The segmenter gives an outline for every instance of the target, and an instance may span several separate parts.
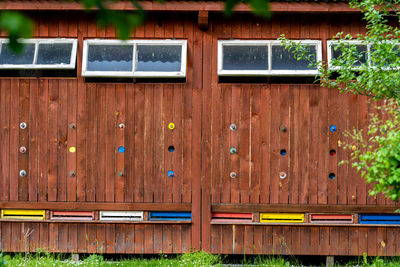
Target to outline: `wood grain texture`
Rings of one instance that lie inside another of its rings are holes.
[[[226,254],[279,254],[362,255],[397,255],[400,248],[397,227],[296,225],[210,224],[211,212],[287,212],[392,213],[398,206],[379,196],[375,199],[368,196],[369,187],[350,166],[336,167],[338,162],[350,156],[337,146],[343,132],[352,128],[365,129],[367,125],[367,114],[375,111],[374,104],[369,104],[365,97],[342,94],[333,89],[322,88],[317,84],[305,84],[303,80],[261,83],[221,82],[217,74],[217,41],[228,39],[275,39],[283,33],[290,39],[316,39],[322,41],[324,59],[327,50],[326,41],[338,31],[354,34],[365,30],[359,16],[343,15],[338,23],[334,16],[322,17],[318,14],[278,14],[269,21],[260,20],[244,13],[232,18],[221,18],[220,14],[210,13],[208,31],[200,31],[196,17],[188,13],[151,14],[146,22],[132,33],[132,39],[185,39],[188,43],[186,82],[108,82],[88,82],[81,75],[83,41],[87,38],[115,38],[115,28],[101,28],[95,24],[94,17],[72,12],[60,17],[55,11],[49,16],[33,15],[36,21],[35,36],[42,38],[78,38],[77,78],[54,77],[1,77],[0,86],[0,208],[33,209],[39,207],[48,210],[192,211],[192,221],[188,223],[101,223],[0,221],[0,250],[14,252],[41,248],[64,253],[181,253],[196,248]],[[307,3],[310,12],[340,6],[318,3]],[[170,2],[167,8],[190,10],[188,3]],[[274,3],[273,8],[292,13],[289,3]],[[217,10],[221,6],[217,3],[206,3],[203,10]],[[19,128],[20,121],[27,121],[28,127],[25,131]],[[27,146],[28,154],[18,153],[19,146]],[[27,169],[27,177],[18,177],[21,169]],[[238,153],[230,155],[229,147],[237,147]],[[239,126],[235,132],[229,129],[231,122]],[[339,131],[329,132],[329,125],[336,125]],[[174,170],[175,177],[167,177],[168,170]],[[292,8],[307,10],[294,2]],[[285,172],[288,178],[280,179],[279,172]],[[168,129],[169,122],[174,122],[175,130]],[[332,172],[337,176],[332,181],[327,176]],[[33,231],[29,238],[23,238],[29,229]],[[335,156],[328,155],[331,149],[338,151]],[[237,178],[230,178],[230,172],[237,172]],[[159,3],[152,3],[154,9],[160,9]],[[7,1],[3,5],[9,9],[12,3]],[[172,144],[175,148],[174,153],[167,150]],[[117,151],[120,146],[125,148],[124,154]],[[75,178],[68,175],[72,171],[76,172]],[[77,124],[75,129],[70,127],[71,122]],[[279,154],[282,149],[287,151],[286,155]],[[76,152],[68,151],[75,146]]]

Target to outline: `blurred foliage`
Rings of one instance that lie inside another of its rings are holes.
[[[86,11],[87,12],[96,12],[98,25],[105,27],[111,25],[116,27],[117,35],[118,38],[124,40],[128,39],[133,29],[143,23],[145,18],[145,12],[140,4],[138,0],[133,0],[125,1],[131,3],[136,10],[128,11],[113,10],[108,7],[114,2],[120,2],[117,0],[74,0],[82,4]],[[0,11],[0,28],[8,33],[10,47],[15,53],[22,52],[23,45],[17,41],[22,38],[30,38],[32,35],[34,24],[30,18],[20,12],[10,11]],[[231,15],[236,5],[240,3],[248,3],[252,8],[255,15],[267,18],[270,14],[269,9],[269,0],[225,0],[225,12],[227,15]],[[159,2],[163,4],[164,0],[157,0]],[[75,1],[73,0],[63,0],[66,1]]]
[[[347,142],[341,142],[341,146],[350,152],[352,166],[366,179],[367,183],[372,183],[374,187],[370,194],[375,195],[381,192],[394,201],[399,200],[400,194],[400,114],[399,110],[400,98],[400,30],[398,26],[400,19],[400,0],[350,0],[350,6],[359,9],[363,14],[363,18],[366,22],[366,34],[360,34],[354,35],[339,33],[332,39],[337,42],[334,47],[334,51],[338,51],[339,56],[331,60],[329,64],[322,62],[317,62],[312,58],[307,58],[307,52],[305,46],[281,36],[280,40],[287,49],[293,52],[298,59],[309,59],[310,65],[318,68],[320,73],[317,78],[323,86],[334,89],[338,89],[342,92],[367,96],[374,100],[383,100],[383,103],[376,103],[377,111],[369,116],[367,133],[356,129],[344,133]],[[358,51],[353,40],[358,44],[370,47],[369,51]]]

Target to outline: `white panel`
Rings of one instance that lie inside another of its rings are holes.
[[[100,218],[98,218],[102,221],[143,221],[143,212],[135,211],[100,211]]]

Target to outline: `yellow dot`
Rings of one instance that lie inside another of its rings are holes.
[[[76,152],[76,148],[72,146],[72,147],[69,148],[69,152],[74,153]]]
[[[353,152],[354,151],[358,148],[354,145],[352,147]]]
[[[173,123],[169,123],[168,127],[171,131],[172,130],[175,128],[175,124]]]

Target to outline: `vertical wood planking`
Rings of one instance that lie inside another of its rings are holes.
[[[261,163],[260,194],[260,203],[269,203],[270,191],[270,178],[271,180],[270,171],[270,154],[270,145],[271,141],[270,139],[271,133],[270,129],[271,119],[271,85],[266,85],[261,88],[261,97],[260,102],[263,103],[260,113],[260,119],[261,151],[261,155],[260,159]]]
[[[48,186],[47,184],[48,192],[48,201],[57,201],[57,189],[58,187],[57,182],[58,170],[57,165],[57,161],[58,141],[59,143],[58,134],[58,106],[59,98],[58,85],[58,81],[52,79],[49,83],[49,92],[48,119],[48,123],[53,126],[48,128],[48,152],[47,156],[48,168]]]
[[[38,168],[38,201],[48,201],[48,179],[48,163],[47,159],[48,147],[48,134],[49,130],[47,125],[48,119],[49,92],[49,80],[40,80],[39,83],[39,110],[38,131]]]
[[[104,202],[105,198],[105,163],[106,165],[105,159],[106,153],[105,149],[106,141],[106,118],[106,84],[98,84],[97,87],[96,107],[97,113],[96,112],[97,128],[97,133],[95,147],[96,145],[96,154],[91,155],[95,158],[96,168],[93,170],[95,174],[96,188],[95,194],[96,202]]]
[[[67,80],[68,100],[67,105],[68,117],[67,121],[68,125],[67,140],[68,146],[73,146],[79,149],[77,145],[77,127],[79,127],[77,124],[77,104],[78,100],[77,98],[78,88],[77,82],[69,80],[68,82]],[[68,173],[67,182],[67,201],[77,201],[77,180],[76,175],[71,177],[72,172],[77,172],[77,153],[67,153],[67,168],[66,172]],[[76,125],[74,129],[72,125]]]
[[[28,183],[28,197],[29,201],[38,201],[38,164],[39,160],[38,155],[38,141],[39,137],[38,135],[39,131],[38,127],[39,123],[39,102],[38,87],[39,81],[34,80],[30,82],[29,93],[29,120],[28,124],[31,126],[28,128],[29,140],[27,140],[29,149],[28,158],[28,168],[30,173]]]
[[[249,149],[250,141],[250,104],[250,85],[245,85],[247,86],[242,86],[241,91],[240,121],[240,128],[238,129],[240,137],[239,146],[240,170],[240,202],[245,204],[249,202],[249,190],[250,176],[249,167],[250,153]],[[243,32],[243,26],[242,29]]]
[[[116,157],[116,169],[114,170],[115,184],[115,191],[114,189],[115,197],[115,202],[123,202],[125,193],[124,190],[126,183],[126,179],[128,179],[125,167],[125,153],[118,153],[117,149],[120,145],[125,147],[125,137],[126,129],[131,129],[131,125],[126,122],[126,109],[125,105],[126,101],[126,86],[122,84],[115,85],[116,95],[115,104],[116,126],[114,123],[115,131],[115,139],[113,143],[114,147],[110,152],[112,151],[112,157]],[[119,126],[122,122],[126,127],[120,128]],[[123,176],[119,176],[118,172],[123,174]],[[109,114],[111,117],[111,110]]]
[[[68,95],[67,80],[59,80],[59,92],[58,113],[57,120],[58,118],[57,127],[58,143],[57,158],[56,156],[58,169],[57,176],[57,201],[67,201],[67,178],[68,174],[67,169],[67,153],[73,153],[69,149],[70,145],[68,143],[67,121],[68,109]]]
[[[281,131],[280,128],[283,126],[288,127],[290,120],[290,98],[289,85],[283,84],[279,88],[280,98],[280,125],[273,131],[279,131],[279,142],[280,146],[278,150],[279,155],[282,149],[286,150],[286,153],[290,153],[291,149],[289,141],[289,133]],[[279,179],[279,203],[289,203],[289,181],[292,177],[289,176],[288,179]],[[289,154],[284,155],[280,155],[279,164],[279,172],[284,172],[290,175],[290,163]]]
[[[11,105],[11,84],[10,80],[2,80],[0,90],[0,145],[1,149],[0,154],[0,160],[2,163],[0,166],[0,174],[2,178],[0,182],[1,187],[0,192],[0,199],[7,202],[10,198],[10,177],[12,176],[11,171],[11,164],[10,160],[11,154],[10,143],[11,137],[12,127],[10,123]]]
[[[118,146],[115,139],[119,132],[123,132],[125,129],[119,129],[115,119],[119,117],[119,111],[116,111],[116,85],[106,85],[105,110],[106,110],[105,119],[106,123],[105,136],[105,202],[112,202],[121,197],[115,194],[117,184],[119,179],[125,179],[122,177],[118,177],[118,170],[118,159],[115,152]],[[120,188],[116,194],[122,193]]]
[[[124,153],[125,167],[126,172],[124,192],[125,202],[134,202],[133,196],[134,188],[134,180],[136,175],[134,171],[135,171],[134,161],[135,145],[134,138],[136,130],[135,121],[135,93],[133,85],[127,84],[125,88],[126,92],[125,94],[126,104],[126,118],[127,130],[125,130],[125,142],[126,152]],[[132,134],[127,133],[128,129]]]
[[[135,85],[135,129],[134,140],[135,144],[134,149],[134,173],[132,173],[132,177],[134,180],[134,202],[143,202],[144,194],[144,156],[143,158],[144,150],[144,117],[145,115],[143,107],[145,107],[145,87],[142,85]],[[127,149],[131,149],[130,147]]]
[[[250,203],[260,203],[260,191],[261,169],[262,163],[260,162],[261,156],[260,148],[261,142],[260,143],[261,127],[260,121],[261,109],[261,88],[258,86],[252,86],[251,91],[251,130],[250,128],[251,137],[250,135],[251,146],[250,169],[250,181],[251,185],[250,190]],[[260,29],[259,23],[257,28]]]
[[[19,84],[19,122],[24,122],[28,125],[26,129],[19,129],[18,142],[17,147],[11,147],[12,150],[18,151],[19,147],[24,146],[29,150],[29,130],[31,126],[29,123],[29,103],[30,105],[29,96],[29,80],[18,80]],[[28,201],[28,190],[29,182],[31,174],[29,168],[29,153],[18,153],[18,167],[19,171],[24,170],[26,171],[26,177],[19,176],[18,181],[18,201]]]

